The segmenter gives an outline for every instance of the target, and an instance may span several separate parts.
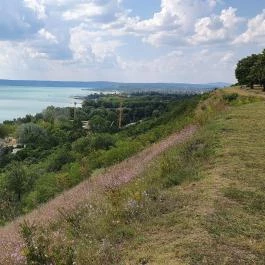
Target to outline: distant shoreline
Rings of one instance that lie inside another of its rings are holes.
[[[48,88],[48,89],[37,87],[39,88],[31,87],[14,87],[16,86],[8,87],[0,86],[0,123],[3,123],[5,121],[12,121],[16,119],[24,117],[27,115],[35,115],[38,113],[40,113],[49,106],[60,107],[73,107],[75,102],[81,105],[84,99],[89,93],[89,91],[84,91],[79,88],[69,88],[65,89],[57,88]]]
[[[176,93],[189,94],[199,94],[204,92],[208,92],[216,88],[216,86],[207,84],[203,85],[189,84],[177,83],[179,84],[169,83],[127,83],[99,82],[76,82],[30,81],[0,80],[0,123],[7,121],[11,121],[27,115],[34,115],[40,112],[49,106],[62,107],[72,107],[75,101],[81,104],[90,93],[121,93],[154,92]]]
[[[203,84],[197,83],[170,83],[172,82],[165,83],[161,82],[147,83],[133,83],[102,81],[86,81],[88,82],[80,81],[82,82],[76,81],[53,81],[31,80],[16,80],[0,79],[0,86],[18,86],[43,87],[80,88],[84,88],[89,90],[97,89],[95,90],[100,90],[104,91],[104,90],[141,89],[201,89],[203,88],[206,89],[220,88],[225,87],[230,85],[230,83],[222,82],[207,83]]]

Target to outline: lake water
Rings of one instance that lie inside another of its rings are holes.
[[[74,106],[74,102],[81,103],[81,100],[74,99],[75,96],[85,96],[96,92],[96,91],[81,89],[83,88],[78,88],[46,87],[30,87],[0,86],[0,123],[6,120],[13,120],[14,118],[23,117],[27,114],[35,114],[40,112],[47,107],[52,105],[57,107],[61,107]]]

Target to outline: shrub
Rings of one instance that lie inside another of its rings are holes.
[[[91,137],[89,136],[85,137],[83,137],[78,139],[72,144],[72,148],[75,153],[88,154],[91,150]]]
[[[47,140],[47,131],[39,126],[33,123],[25,123],[27,124],[23,124],[18,128],[17,132],[17,136],[19,140],[22,144],[25,144],[36,145],[45,143]]]
[[[235,101],[239,96],[237,93],[230,93],[232,94],[227,94],[223,95],[224,100],[228,101],[229,102]]]
[[[110,134],[104,133],[105,134],[100,134],[96,135],[91,138],[91,145],[92,149],[98,150],[100,149],[107,150],[111,147],[115,145],[115,141],[114,137]]]
[[[22,163],[18,162],[14,162],[8,166],[5,182],[7,190],[14,193],[16,196],[18,201],[20,202],[23,194],[28,190],[30,189],[31,184],[31,180],[27,174],[26,170]]]
[[[8,128],[4,125],[2,124],[0,124],[0,138],[6,138],[4,137],[8,136],[9,132]]]
[[[49,157],[48,161],[48,165],[47,168],[48,172],[56,172],[62,169],[63,165],[74,161],[74,159],[72,155],[67,147],[66,147],[59,149]]]
[[[61,235],[57,234],[52,238],[48,237],[47,231],[43,229],[37,229],[37,227],[26,222],[21,225],[21,234],[24,240],[25,244],[23,251],[27,262],[27,264],[42,265],[71,265],[75,264],[74,261],[74,253],[73,248],[71,242],[63,240],[66,238],[61,238]],[[62,243],[58,246],[58,242]]]

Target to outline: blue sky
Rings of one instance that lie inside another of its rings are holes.
[[[224,81],[229,82],[234,82],[234,71],[237,61],[248,54],[260,52],[265,48],[265,2],[260,0],[243,1],[239,0],[65,0],[0,0],[0,78],[17,79],[66,80],[78,80],[83,81],[102,80],[132,82],[187,82],[198,83]]]

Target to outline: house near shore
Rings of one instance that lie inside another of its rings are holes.
[[[4,139],[0,138],[0,155],[6,152],[12,152],[12,154],[16,154],[16,153],[26,147],[24,145],[19,144],[16,138],[11,137],[7,137]]]
[[[82,128],[85,130],[91,130],[91,128],[90,121],[88,120],[86,121],[81,121],[82,125]],[[69,120],[72,122],[74,122],[74,120]]]
[[[18,142],[17,144],[17,139],[12,137],[9,137],[5,138],[6,147],[7,146],[14,146],[12,147],[17,146]]]
[[[91,128],[90,121],[82,121],[82,128],[85,130],[90,130]]]

